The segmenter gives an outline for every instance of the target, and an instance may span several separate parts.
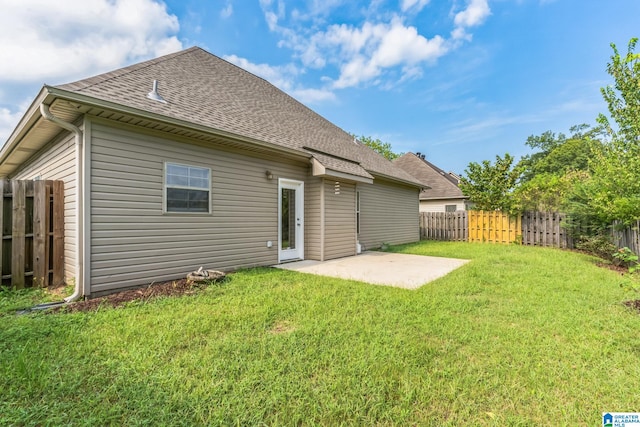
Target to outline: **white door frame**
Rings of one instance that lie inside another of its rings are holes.
[[[290,179],[279,178],[278,183],[278,262],[294,260],[304,260],[304,182]],[[282,249],[282,189],[288,189],[295,190],[296,199],[295,202],[296,217],[295,226],[295,242],[294,249]]]

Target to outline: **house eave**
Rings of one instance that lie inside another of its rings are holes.
[[[422,190],[426,189],[430,189],[431,187],[417,181],[411,181],[391,176],[375,172],[369,171],[374,177],[374,179],[378,178],[381,179],[398,182],[406,185],[418,188]]]
[[[170,124],[175,126],[234,140],[280,152],[286,153],[298,157],[308,159],[311,155],[303,151],[290,148],[234,133],[210,127],[152,112],[135,108],[89,96],[80,94],[49,86],[46,86],[49,92],[56,97],[80,104],[117,111],[122,113],[134,115],[149,120]]]
[[[443,196],[437,197],[439,196],[428,197],[420,196],[420,200],[423,201],[445,200],[468,200],[468,197],[464,196]]]
[[[43,86],[26,111],[0,150],[0,176],[5,176],[8,174],[3,172],[1,167],[5,162],[20,146],[20,144],[26,134],[30,132],[37,124],[41,118],[40,105],[46,100],[51,97],[45,86]]]
[[[371,178],[354,175],[339,171],[333,170],[328,168],[318,160],[312,157],[311,161],[312,167],[312,175],[318,177],[336,179],[341,179],[360,183],[373,184],[374,180]]]
[[[66,117],[67,121],[73,121],[83,114],[82,108],[92,108],[105,110],[138,117],[145,120],[162,123],[188,130],[221,138],[273,152],[279,153],[302,160],[308,160],[312,156],[304,151],[285,147],[222,130],[209,127],[151,112],[122,105],[50,86],[44,85],[23,116],[0,151],[0,177],[6,177],[18,169],[24,157],[35,152],[46,144],[55,135],[39,136],[39,141],[31,138],[29,149],[24,147],[27,135],[41,126],[45,122],[40,112],[40,105],[44,104],[55,108],[54,103],[65,101],[74,107],[77,115]],[[56,134],[64,132],[57,127]],[[24,153],[18,153],[21,149]]]

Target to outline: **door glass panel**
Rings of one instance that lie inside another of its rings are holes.
[[[295,249],[296,245],[296,197],[296,190],[283,188],[281,194],[281,244],[283,250],[290,249]]]

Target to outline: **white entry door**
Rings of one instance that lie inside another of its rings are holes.
[[[279,216],[278,237],[279,261],[300,260],[304,259],[304,182],[285,179],[279,179],[279,195],[278,208]]]

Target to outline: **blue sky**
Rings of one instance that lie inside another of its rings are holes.
[[[391,143],[395,151],[420,151],[441,168],[461,173],[470,162],[493,158],[506,152],[519,156],[527,153],[524,143],[528,136],[549,130],[566,133],[572,124],[593,123],[598,113],[607,111],[598,88],[613,82],[606,71],[613,41],[623,53],[630,38],[640,36],[640,1],[636,0],[372,0],[368,1],[322,0],[289,1],[281,0],[72,0],[61,2],[34,0],[0,0],[0,123],[0,142],[5,140],[43,83],[60,84],[196,45],[269,80],[348,132],[370,136]]]

